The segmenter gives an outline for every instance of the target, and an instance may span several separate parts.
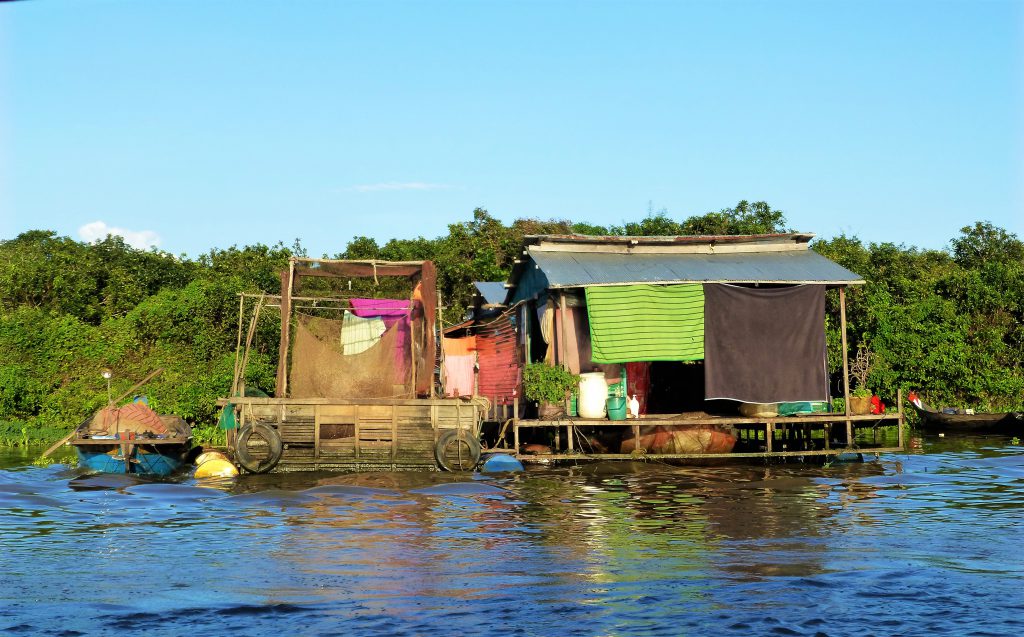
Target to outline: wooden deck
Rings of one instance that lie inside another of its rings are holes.
[[[474,437],[478,436],[485,405],[461,399],[352,399],[239,397],[229,400],[235,409],[240,428],[253,421],[271,425],[280,434],[284,448],[281,459],[274,471],[437,469],[434,451],[439,430],[462,429]],[[229,401],[221,398],[219,404],[224,405]]]
[[[853,452],[862,453],[888,453],[904,451],[904,413],[900,411],[879,415],[848,416],[844,414],[818,414],[802,416],[765,418],[747,417],[695,417],[660,415],[620,421],[601,419],[566,418],[556,420],[514,420],[511,425],[512,435],[512,448],[493,448],[484,451],[512,453],[524,461],[599,460],[634,460],[639,458],[673,460],[690,460],[832,456]],[[642,451],[631,453],[593,453],[580,448],[581,429],[627,427],[632,428],[632,436],[639,439],[641,427],[726,426],[735,430],[738,439],[734,452],[723,454],[689,453],[685,454],[659,454]],[[522,439],[530,430],[551,429],[554,442],[550,453],[521,453]],[[878,442],[878,427],[898,426],[898,441],[896,446],[886,446]],[[864,430],[870,430],[872,441],[863,440]]]

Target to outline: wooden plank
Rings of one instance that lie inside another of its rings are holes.
[[[284,416],[283,420],[304,419],[312,420],[314,417],[314,413],[315,405],[289,405],[284,407]]]
[[[841,340],[843,364],[844,413],[846,417],[846,431],[847,437],[846,442],[847,446],[853,445],[853,432],[852,423],[850,419],[850,398],[849,375],[847,334],[846,306],[845,299],[845,287],[839,287],[840,307],[841,329]]]
[[[758,425],[766,423],[768,419],[735,417],[687,418],[653,418],[631,419],[624,421],[614,421],[599,419],[588,419],[574,418],[571,422],[576,426],[632,427],[635,423],[641,426],[664,425]],[[771,421],[777,423],[794,423],[813,424],[845,422],[846,418],[841,413],[816,416],[804,416],[772,418]],[[887,420],[898,420],[898,414],[850,416],[849,420],[855,423],[870,424]],[[560,427],[566,424],[566,420],[519,420],[519,427]]]
[[[245,299],[245,295],[240,295],[240,301],[238,321],[237,332],[236,348],[234,366],[234,373],[231,391],[233,397],[239,393],[239,370],[241,362],[241,350],[242,334],[243,318]]]
[[[902,390],[897,387],[897,410],[899,417],[898,443],[901,448],[905,448],[904,433],[904,420],[903,405]]]
[[[315,426],[315,420],[310,420],[308,421],[291,421],[278,424],[278,430],[283,431],[307,432],[312,434]]]
[[[393,406],[388,404],[371,404],[360,404],[358,407],[359,418],[363,420],[372,419],[386,420],[390,421]]]
[[[360,409],[358,405],[355,406],[354,431],[354,454],[356,459],[358,460],[360,456]]]
[[[518,430],[520,422],[519,415],[519,404],[518,397],[514,395],[513,406],[513,418],[512,418],[514,453],[519,453],[519,432]]]
[[[400,405],[416,407],[445,406],[451,406],[458,403],[469,404],[458,398],[373,398],[344,399],[340,398],[286,398],[251,396],[229,398],[227,397],[217,399],[217,405],[222,406],[230,402],[239,405],[243,404],[260,405],[279,405],[283,404],[304,405]]]
[[[724,454],[644,454],[642,458],[651,460],[664,459],[716,459],[725,460],[741,458],[771,458],[813,456],[833,456],[850,452],[845,449],[833,449],[831,450],[781,451],[773,452],[735,452]],[[520,461],[541,460],[547,461],[554,460],[637,460],[632,454],[591,454],[577,453],[575,454],[514,454]],[[875,454],[886,453],[895,453],[903,450],[898,447],[860,448],[857,453]]]
[[[350,419],[345,422],[354,421],[356,413],[356,405],[350,404],[323,404],[319,406],[321,417],[344,418]]]
[[[396,416],[400,419],[420,419],[429,422],[430,418],[430,411],[428,405],[395,405],[394,409]]]
[[[322,407],[316,405],[314,413],[314,459],[318,460],[320,456],[321,442],[321,411]],[[314,465],[314,469],[316,469],[316,465]]]
[[[397,459],[399,445],[398,424],[398,408],[394,407],[392,410],[392,419],[391,428],[392,446],[391,450],[392,460]]]
[[[320,446],[321,450],[332,448],[348,448],[354,450],[355,442],[353,438],[344,438],[340,439],[325,439],[320,441]]]
[[[350,445],[346,446],[338,445],[325,445],[321,447],[320,454],[320,458],[343,456],[355,458],[354,446]]]
[[[294,277],[294,261],[289,260],[289,270],[281,273],[281,299],[280,303],[281,319],[281,328],[279,346],[279,365],[277,374],[275,395],[283,397],[287,395],[287,384],[288,356],[290,341],[291,296]]]
[[[257,418],[273,421],[277,420],[279,412],[279,408],[275,405],[252,405],[241,403],[238,404],[241,406],[245,405],[253,416]]]

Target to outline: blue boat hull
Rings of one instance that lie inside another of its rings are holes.
[[[106,447],[94,448],[76,447],[79,462],[79,466],[96,472],[158,476],[167,476],[181,469],[184,464],[188,448],[182,445],[164,446],[158,452],[154,446],[149,449],[139,449],[137,445],[131,454],[128,471],[126,470],[125,461],[121,454],[119,446],[111,448]]]

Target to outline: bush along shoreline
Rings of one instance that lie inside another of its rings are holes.
[[[216,399],[229,394],[233,374],[239,292],[279,293],[279,274],[293,255],[306,256],[300,243],[216,248],[195,258],[133,249],[117,236],[86,244],[42,229],[0,241],[0,388],[0,446],[34,445],[55,442],[108,401],[108,388],[100,370],[112,369],[110,394],[118,396],[159,366],[165,371],[139,391],[158,412],[180,415],[194,426],[199,442],[214,443],[224,440],[217,426]],[[898,391],[925,390],[929,403],[995,411],[1024,410],[1024,244],[1015,235],[983,221],[963,228],[945,250],[926,250],[894,243],[868,244],[848,235],[816,240],[811,248],[861,275],[868,283],[848,290],[847,309],[850,356],[862,344],[875,355],[867,385],[893,405]],[[775,233],[788,231],[785,215],[763,202],[741,202],[731,208],[676,220],[663,209],[638,221],[607,227],[565,220],[519,219],[508,225],[477,208],[469,221],[449,225],[448,234],[434,238],[394,239],[382,245],[370,237],[354,237],[335,259],[434,260],[440,291],[446,303],[445,323],[460,321],[471,301],[474,281],[505,281],[526,234],[650,235]],[[246,384],[272,392],[276,370],[280,318],[267,311],[258,323]],[[838,294],[829,292],[826,319],[834,393],[840,389]]]

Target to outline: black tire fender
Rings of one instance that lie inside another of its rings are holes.
[[[449,429],[440,433],[435,445],[435,458],[439,466],[446,471],[458,471],[471,470],[479,463],[481,452],[481,446],[479,440],[468,431],[456,429]],[[469,461],[469,468],[467,469],[465,464],[458,466],[454,465],[448,461],[447,452],[453,443],[457,445],[462,445]]]
[[[249,472],[258,474],[270,472],[279,462],[283,453],[283,441],[278,431],[268,424],[260,423],[250,423],[239,429],[235,453],[238,463]],[[248,450],[248,443],[253,434],[267,441],[268,449],[268,456],[261,460],[253,459]]]

